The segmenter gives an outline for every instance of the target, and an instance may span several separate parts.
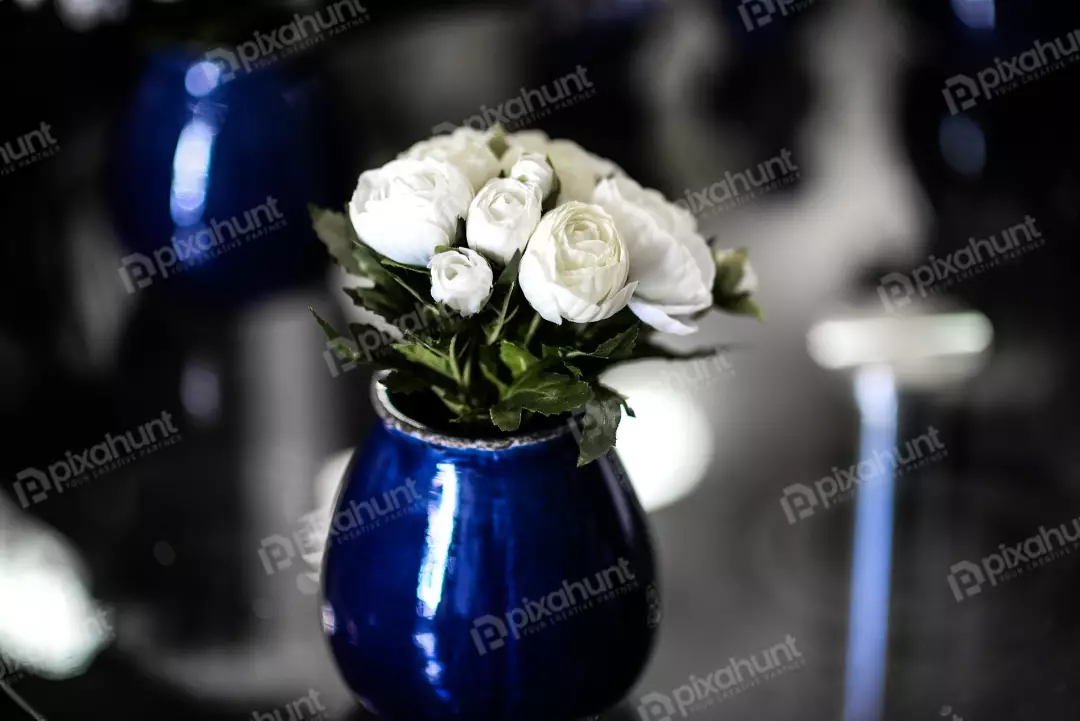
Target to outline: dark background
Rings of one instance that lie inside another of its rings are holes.
[[[0,0],[0,146],[48,123],[58,146],[50,156],[0,175],[0,417],[0,653],[12,629],[63,641],[63,623],[30,583],[29,568],[79,578],[79,592],[115,610],[111,641],[76,664],[7,678],[10,690],[46,719],[251,719],[318,689],[334,718],[360,717],[326,657],[310,577],[263,572],[259,539],[294,530],[301,516],[325,501],[326,485],[313,481],[328,458],[358,444],[372,420],[365,371],[332,374],[307,306],[341,317],[340,282],[309,227],[305,205],[342,206],[362,170],[383,163],[445,122],[454,123],[585,66],[596,94],[521,125],[578,141],[674,199],[790,150],[800,169],[798,179],[700,222],[724,247],[750,247],[768,324],[712,318],[700,343],[745,342],[721,380],[652,368],[628,379],[634,389],[662,376],[653,425],[694,423],[695,452],[657,442],[648,464],[626,460],[651,508],[663,576],[665,623],[654,661],[620,713],[634,719],[641,695],[672,689],[794,635],[806,657],[804,667],[691,715],[700,719],[844,719],[845,684],[863,683],[846,665],[853,560],[865,538],[855,533],[856,500],[790,525],[778,503],[784,488],[817,480],[858,461],[860,430],[849,371],[822,369],[807,352],[807,334],[816,323],[855,312],[886,318],[878,282],[1034,217],[1047,242],[1041,248],[957,282],[927,304],[927,314],[978,311],[993,325],[994,342],[959,374],[935,357],[900,383],[899,442],[939,428],[948,456],[897,479],[883,719],[1062,719],[1080,718],[1076,559],[1072,553],[957,603],[945,580],[951,567],[1080,516],[1077,393],[1077,226],[1080,215],[1078,71],[1072,62],[952,118],[942,93],[946,78],[977,71],[1080,28],[1080,9],[1055,0],[816,0],[749,32],[734,1],[538,0],[512,3],[365,2],[367,21],[219,87],[200,102],[184,89],[189,68],[213,47],[228,47],[319,6],[269,2]],[[203,217],[228,218],[275,196],[287,227],[174,277],[128,294],[119,271],[121,257],[162,247],[173,232],[169,201],[178,136],[198,116],[217,128]],[[15,476],[159,416],[173,413],[181,441],[23,511],[13,491]],[[0,695],[0,719],[31,718],[9,695]],[[992,11],[993,27],[976,27]]]

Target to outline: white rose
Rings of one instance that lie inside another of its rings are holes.
[[[458,221],[466,217],[473,194],[467,178],[451,164],[433,159],[420,160],[394,160],[380,168],[362,173],[349,207],[350,218],[360,240],[379,253],[397,262],[417,266],[426,266],[438,245],[452,245],[456,234]]]
[[[522,181],[536,188],[542,201],[550,194],[554,181],[555,171],[544,156],[538,153],[523,152],[519,154],[518,158],[509,171],[509,177]]]
[[[613,174],[624,175],[623,171],[613,162],[589,152],[576,143],[568,140],[552,140],[541,131],[523,131],[506,135],[506,140],[510,147],[502,158],[503,169],[509,171],[523,154],[532,153],[543,155],[551,162],[561,186],[558,203],[562,204],[570,201],[591,202],[593,191],[598,181]]]
[[[516,251],[523,250],[541,218],[541,200],[533,187],[515,179],[506,178],[492,180],[483,187],[470,206],[466,232],[469,247],[504,265],[510,261]]]
[[[626,306],[637,287],[636,283],[627,284],[629,261],[627,249],[610,216],[598,206],[571,201],[552,210],[543,217],[530,239],[520,265],[519,284],[530,305],[545,319],[559,325],[563,319],[579,323],[599,321],[611,316]]]
[[[473,315],[483,308],[492,292],[493,284],[493,272],[486,260],[479,254],[469,248],[459,248],[442,252],[433,256],[428,265],[431,272],[431,294],[436,301],[441,302],[465,316]]]
[[[468,179],[474,191],[478,190],[489,180],[498,176],[502,168],[498,159],[488,145],[488,134],[470,127],[456,128],[450,135],[440,135],[417,143],[401,154],[399,158],[419,160],[429,158],[449,162],[459,169]]]
[[[644,322],[660,331],[682,335],[695,332],[697,328],[687,316],[710,308],[713,304],[712,290],[716,275],[716,265],[707,243],[697,231],[696,220],[689,212],[669,202],[658,191],[645,189],[628,177],[619,176],[599,182],[592,200],[610,213],[626,243],[631,259],[630,280],[640,283],[629,308]]]
[[[758,277],[751,265],[748,259],[743,262],[743,275],[735,289],[735,294],[752,294],[757,291],[759,283]],[[724,262],[735,252],[731,250],[719,250],[715,252],[715,258],[717,265]]]

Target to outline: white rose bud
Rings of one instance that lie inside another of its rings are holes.
[[[523,250],[541,218],[541,198],[537,194],[535,188],[515,179],[506,178],[489,181],[475,198],[470,206],[466,229],[467,240],[469,247],[504,265],[509,263],[516,251]]]
[[[501,170],[500,162],[488,145],[488,134],[470,127],[456,128],[450,135],[440,135],[417,143],[401,154],[400,158],[418,160],[428,158],[449,162],[459,169],[468,179],[475,193],[489,180],[498,176]]]
[[[637,283],[626,284],[630,261],[627,249],[611,217],[600,207],[573,201],[554,208],[544,216],[530,239],[520,265],[519,284],[530,305],[545,319],[559,325],[563,319],[580,323],[600,321],[611,316],[626,306],[634,292]]]
[[[466,218],[473,193],[467,178],[451,164],[431,159],[421,160],[394,160],[380,168],[363,173],[349,206],[350,217],[357,235],[366,245],[390,259],[408,265],[425,267],[439,245],[453,245],[459,220]]]
[[[431,258],[428,266],[431,271],[431,294],[434,299],[445,304],[465,317],[475,314],[484,307],[492,292],[493,284],[493,272],[486,260],[479,254],[469,248],[459,248],[438,253]]]
[[[574,200],[589,203],[598,180],[608,176],[625,174],[614,162],[591,153],[572,141],[560,139],[552,140],[544,132],[531,130],[508,134],[506,138],[509,148],[502,158],[502,168],[510,172],[517,160],[527,153],[540,154],[550,161],[560,182],[559,205]]]
[[[539,154],[526,152],[521,154],[515,163],[510,168],[509,177],[522,181],[536,188],[542,200],[550,194],[554,181],[555,174],[553,168],[544,156]]]
[[[698,328],[687,316],[710,308],[713,304],[712,289],[716,276],[716,265],[707,243],[697,231],[696,219],[687,211],[669,202],[657,191],[644,189],[627,176],[618,176],[599,182],[592,200],[611,214],[628,247],[631,260],[630,280],[640,283],[629,308],[645,323],[661,331],[681,335],[695,332]]]

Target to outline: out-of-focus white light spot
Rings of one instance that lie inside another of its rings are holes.
[[[205,423],[211,423],[217,420],[220,414],[220,402],[221,398],[220,377],[215,367],[209,362],[202,360],[193,360],[186,365],[181,376],[180,392],[181,400],[187,413],[196,420]]]
[[[979,176],[987,164],[987,147],[985,134],[979,124],[965,115],[947,117],[942,121],[939,131],[939,144],[943,158],[956,172],[969,176]]]
[[[56,540],[39,537],[24,542],[25,553],[13,544],[5,548],[0,544],[0,649],[17,663],[48,676],[68,677],[82,672],[96,653],[113,637],[110,623],[103,620],[103,613],[89,596],[75,569],[62,562],[65,552],[56,553]]]
[[[996,24],[996,9],[995,0],[951,0],[953,10],[959,20],[968,27],[979,30],[993,29]]]
[[[192,97],[204,97],[219,86],[221,75],[221,69],[217,64],[207,61],[202,61],[191,66],[188,70],[185,77],[185,88]]]
[[[175,562],[176,556],[174,549],[168,542],[160,541],[154,545],[153,552],[156,561],[163,566],[169,567]]]
[[[988,319],[980,313],[958,313],[913,317],[890,317],[826,321],[812,328],[808,336],[809,353],[820,366],[830,369],[840,369],[868,365],[913,363],[936,357],[978,354],[988,350],[993,338],[993,329]]]
[[[213,146],[216,133],[214,127],[204,120],[196,118],[186,125],[180,133],[173,161],[173,180],[170,201],[170,209],[173,220],[180,228],[191,226],[201,219],[204,212]]]
[[[690,494],[703,480],[712,456],[713,440],[710,421],[703,409],[688,395],[657,383],[655,368],[645,369],[639,365],[616,368],[604,375],[604,382],[626,396],[637,417],[624,417],[619,429],[616,449],[639,498],[645,510],[651,512],[672,504]]]
[[[129,8],[129,0],[57,0],[56,4],[58,8],[61,20],[68,26],[78,31],[84,31],[92,29],[101,22],[119,22],[127,16]]]

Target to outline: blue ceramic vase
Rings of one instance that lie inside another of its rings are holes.
[[[660,622],[652,546],[644,513],[614,454],[578,469],[577,444],[572,426],[496,440],[476,440],[434,433],[393,408],[384,387],[375,382],[372,395],[380,420],[349,466],[336,502],[323,568],[323,626],[340,673],[361,704],[388,721],[576,721],[597,716],[622,701],[646,665]]]

